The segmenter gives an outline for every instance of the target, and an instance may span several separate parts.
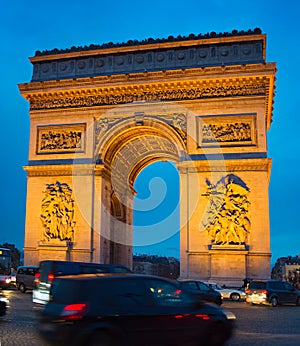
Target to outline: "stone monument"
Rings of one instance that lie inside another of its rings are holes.
[[[159,160],[175,162],[180,179],[180,274],[182,278],[194,278],[225,283],[240,283],[245,277],[270,278],[270,264],[269,183],[271,160],[268,156],[266,134],[271,125],[276,63],[266,61],[266,35],[259,29],[218,34],[195,35],[97,45],[39,52],[30,58],[33,68],[32,81],[18,86],[22,95],[30,104],[30,136],[28,166],[24,167],[27,173],[27,192],[25,245],[24,250],[25,264],[35,264],[44,259],[117,263],[132,267],[132,232],[134,201],[134,183],[137,176],[147,165]]]

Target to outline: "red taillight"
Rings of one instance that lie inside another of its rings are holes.
[[[261,289],[260,294],[264,294],[267,295],[268,293],[268,291],[266,290],[262,290]]]
[[[48,276],[48,283],[52,283],[54,279],[54,274],[53,273],[49,273]]]
[[[82,318],[88,310],[88,305],[85,303],[78,303],[76,304],[72,304],[65,306],[61,314],[62,317],[66,320],[78,320]]]
[[[195,316],[199,318],[202,318],[204,320],[209,320],[210,319],[209,315],[205,314],[196,314]]]
[[[40,273],[37,272],[35,275],[34,282],[35,285],[39,284],[40,280]]]
[[[246,289],[245,292],[246,294],[250,294],[252,292],[248,289]]]

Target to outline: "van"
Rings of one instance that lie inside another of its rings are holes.
[[[35,275],[38,269],[38,266],[20,266],[17,268],[16,277],[16,285],[17,289],[24,293],[28,290],[33,290],[34,286]]]
[[[300,305],[300,291],[290,284],[286,282],[277,280],[252,280],[249,284],[246,290],[246,302],[252,304],[261,304],[270,305],[274,307],[280,304],[293,304]]]
[[[115,273],[133,273],[130,269],[122,265],[114,264],[103,264],[80,262],[58,261],[50,260],[40,261],[39,269],[36,273],[34,283],[34,287],[32,297],[32,302],[39,304],[45,304],[49,301],[51,288],[54,278],[59,276],[74,275],[84,274]]]

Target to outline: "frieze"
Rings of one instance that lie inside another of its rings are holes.
[[[198,145],[202,147],[219,146],[241,146],[239,145],[247,146],[256,144],[256,113],[251,114],[220,115],[218,115],[197,117],[198,133]]]
[[[237,123],[217,124],[203,125],[202,130],[202,143],[212,143],[219,142],[217,143],[236,142],[252,142],[251,133],[251,124],[248,122],[235,122]]]
[[[30,98],[30,110],[37,110],[64,108],[87,107],[109,105],[114,105],[130,103],[140,101],[171,101],[190,100],[212,98],[261,95],[263,96],[267,95],[269,84],[269,80],[263,80],[250,79],[246,82],[240,83],[236,82],[228,83],[225,82],[211,85],[202,83],[198,86],[186,85],[178,85],[175,90],[168,83],[162,84],[156,87],[152,85],[146,86],[138,86],[133,90],[129,87],[117,88],[100,88],[90,93],[82,92],[75,92],[72,96],[68,93],[62,93],[58,96],[50,93],[46,93],[38,96],[32,95]]]
[[[37,128],[37,154],[69,153],[80,152],[84,152],[85,148],[85,124],[78,124],[74,125],[71,125],[43,126]]]

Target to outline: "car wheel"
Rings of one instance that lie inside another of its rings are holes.
[[[271,303],[272,307],[276,307],[278,304],[278,299],[276,297],[272,297],[271,299]]]
[[[26,288],[24,284],[25,283],[21,283],[20,285],[19,283],[19,290],[23,293],[27,292],[26,291]]]
[[[89,341],[88,345],[91,346],[113,346],[114,344],[113,340],[111,336],[108,332],[102,331],[96,331],[92,333],[89,339]]]
[[[230,299],[234,301],[239,301],[240,299],[240,295],[237,293],[233,293],[230,295]]]

